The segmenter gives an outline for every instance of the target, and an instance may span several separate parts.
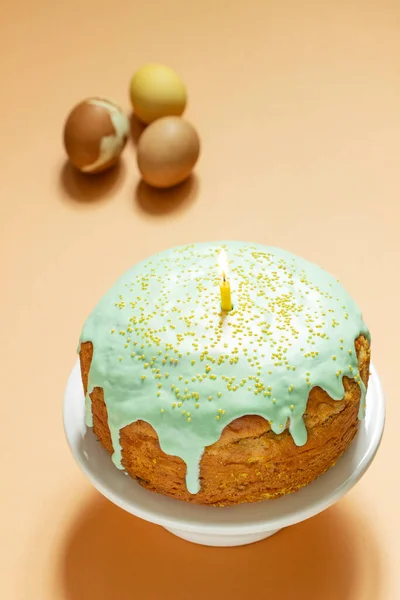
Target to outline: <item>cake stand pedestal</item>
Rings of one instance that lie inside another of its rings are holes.
[[[281,530],[279,529],[259,533],[228,535],[222,534],[200,533],[192,533],[181,530],[165,527],[165,529],[174,535],[190,542],[208,546],[228,547],[245,545],[260,541],[269,537]]]
[[[379,445],[383,433],[385,417],[385,405],[383,392],[376,369],[372,366],[368,392],[366,417],[360,424],[358,433],[351,445],[335,466],[312,483],[295,493],[273,500],[230,507],[219,508],[194,505],[150,492],[142,487],[123,472],[116,469],[106,451],[101,447],[92,431],[85,426],[85,404],[79,362],[77,362],[69,378],[65,394],[63,418],[66,436],[76,462],[94,486],[108,499],[133,515],[162,526],[173,534],[187,541],[208,546],[239,546],[259,541],[272,535],[281,529],[312,517],[332,505],[356,484],[371,464]]]

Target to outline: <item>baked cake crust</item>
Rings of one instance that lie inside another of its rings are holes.
[[[308,435],[307,442],[301,446],[296,445],[287,427],[281,434],[274,433],[267,420],[260,416],[250,415],[237,418],[226,426],[217,442],[206,447],[200,463],[200,491],[196,494],[189,493],[185,484],[186,464],[181,458],[164,453],[160,447],[156,430],[148,423],[139,419],[120,430],[120,442],[122,449],[122,465],[128,474],[146,488],[155,492],[193,503],[220,506],[271,499],[293,492],[308,484],[331,467],[346,450],[356,434],[359,421],[358,417],[361,394],[360,385],[353,379],[343,376],[344,396],[342,400],[334,400],[321,387],[314,387],[310,390],[304,420]],[[95,386],[90,395],[93,420],[93,429],[102,446],[112,455],[113,450],[103,389]],[[360,375],[364,385],[368,384],[370,353],[369,341],[361,334],[355,341]],[[88,377],[93,355],[93,346],[91,342],[82,342],[80,348],[80,362],[85,395],[88,388]]]

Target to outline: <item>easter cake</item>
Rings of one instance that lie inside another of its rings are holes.
[[[369,372],[370,336],[358,307],[338,281],[321,268],[285,251],[252,243],[225,242],[177,247],[152,256],[127,271],[100,301],[82,328],[79,350],[83,386],[86,398],[86,421],[117,466],[149,490],[198,504],[221,506],[276,498],[307,485],[335,464],[354,438],[364,413]],[[221,310],[221,273],[217,262],[222,248],[227,253],[230,268],[229,287],[232,310]]]

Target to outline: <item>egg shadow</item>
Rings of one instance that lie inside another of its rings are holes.
[[[150,186],[142,180],[138,184],[135,191],[135,202],[141,211],[154,216],[163,216],[173,212],[184,210],[196,200],[199,188],[199,183],[196,175],[192,174],[183,182],[170,188],[164,189],[155,188]]]
[[[131,138],[135,146],[137,145],[140,137],[144,130],[146,129],[147,125],[140,120],[139,119],[136,115],[135,113],[132,113],[130,117],[130,128]]]
[[[95,174],[84,174],[79,171],[67,160],[63,165],[60,172],[59,183],[64,193],[62,198],[75,203],[89,204],[97,201],[106,199],[116,192],[121,185],[124,177],[125,167],[120,159],[116,165],[105,171]]]
[[[364,548],[368,548],[368,555],[359,554],[360,525],[355,525],[354,514],[341,503],[313,518],[282,531],[270,538],[255,544],[233,548],[212,548],[188,543],[158,527],[130,515],[96,494],[82,509],[76,521],[72,523],[62,548],[61,570],[57,575],[57,591],[62,588],[66,600],[131,600],[135,598],[146,600],[201,600],[208,598],[239,600],[246,598],[278,598],[285,600],[354,600],[362,587],[364,600],[378,600],[382,578],[377,543],[372,537],[367,524],[362,523]]]

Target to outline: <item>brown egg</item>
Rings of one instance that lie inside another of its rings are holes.
[[[64,128],[64,145],[70,161],[76,168],[85,173],[97,173],[115,165],[126,143],[129,132],[129,119],[117,105],[107,100],[98,98],[88,98],[74,107],[67,118]]]
[[[200,142],[198,134],[192,125],[180,117],[174,116],[168,116],[156,120],[145,129],[140,138],[137,149],[137,156],[138,166],[144,181],[153,187],[164,188],[173,186],[183,181],[188,177],[197,161],[200,150]]]

